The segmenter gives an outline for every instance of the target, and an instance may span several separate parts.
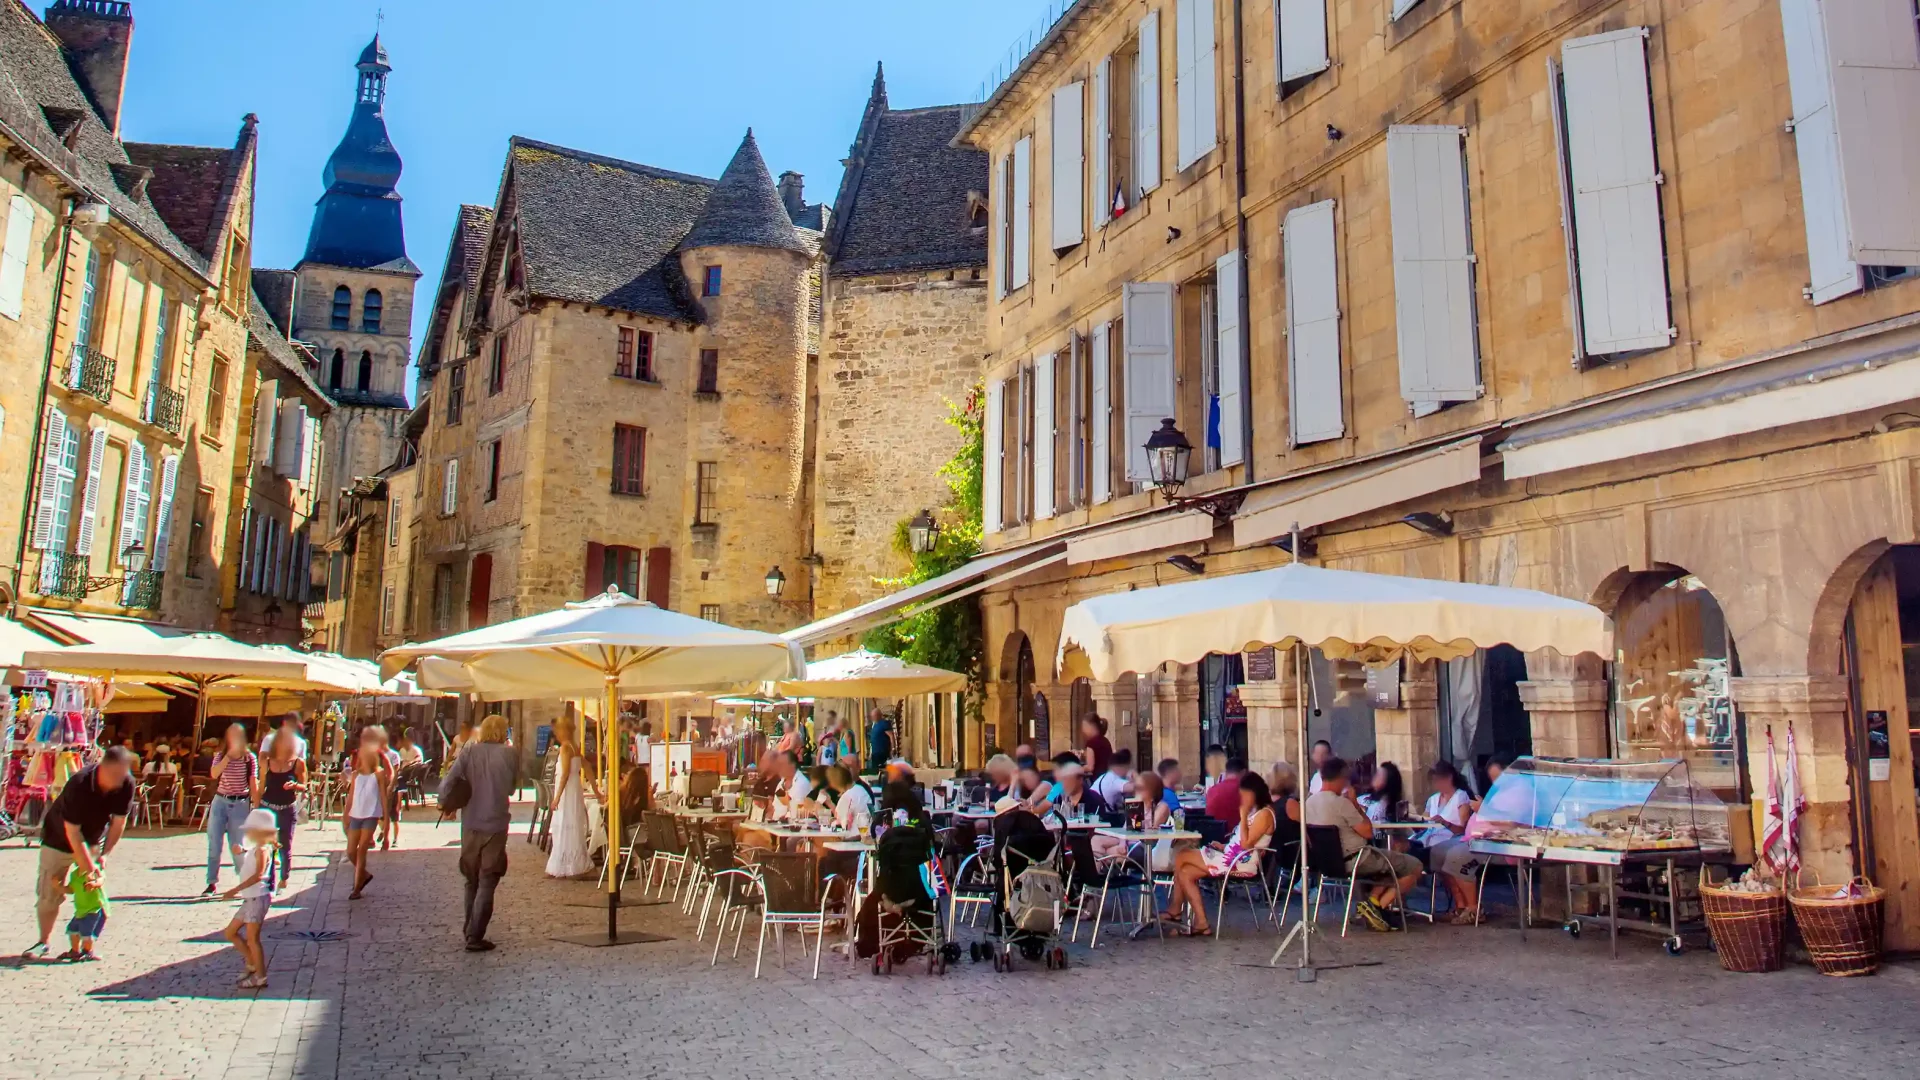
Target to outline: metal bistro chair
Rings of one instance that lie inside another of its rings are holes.
[[[537,846],[543,851],[550,850],[554,774],[557,768],[558,754],[550,752],[540,763],[535,779],[536,798],[529,824],[528,842]]]
[[[646,880],[643,884],[643,892],[656,895],[667,883],[670,878],[674,879],[674,897],[678,895],[680,880],[684,875],[688,859],[683,837],[679,833],[671,815],[658,811],[651,811],[646,814],[647,833],[652,849]],[[654,885],[657,873],[659,884]]]
[[[952,940],[962,906],[967,908],[967,925],[974,926],[982,908],[990,910],[994,901],[998,884],[991,865],[991,838],[989,835],[979,850],[961,860],[952,880],[947,916],[947,937]]]
[[[1257,847],[1245,850],[1235,864],[1224,873],[1209,878],[1216,886],[1219,894],[1214,922],[1216,940],[1224,928],[1224,906],[1233,887],[1242,888],[1258,934],[1262,919],[1254,897],[1256,888],[1265,893],[1267,904],[1267,921],[1272,921],[1274,901],[1266,870],[1267,857],[1271,854],[1269,844],[1272,838],[1270,833]]]
[[[1110,893],[1133,891],[1135,900],[1135,926],[1144,927],[1150,919],[1161,937],[1165,936],[1164,928],[1154,916],[1154,880],[1151,868],[1153,844],[1135,841],[1123,854],[1106,860],[1098,898],[1094,903],[1095,913],[1089,947],[1097,949],[1098,937],[1106,918]],[[1075,918],[1071,939],[1075,944],[1086,904],[1083,902]]]
[[[1347,934],[1357,887],[1355,876],[1362,871],[1369,860],[1377,860],[1391,877],[1391,863],[1381,849],[1368,845],[1363,846],[1349,869],[1346,856],[1341,847],[1338,829],[1333,826],[1306,825],[1304,831],[1307,845],[1308,871],[1314,880],[1312,911],[1305,917],[1317,922],[1323,892],[1329,885],[1344,889],[1346,894],[1341,931],[1343,939]],[[1404,897],[1399,894],[1398,880],[1393,879],[1397,906],[1403,911],[1401,929],[1406,930]]]
[[[710,880],[711,898],[720,901],[713,952],[710,958],[710,966],[716,966],[718,955],[727,927],[729,918],[733,919],[735,934],[731,957],[738,959],[745,919],[748,915],[760,911],[764,903],[764,894],[758,870],[758,859],[769,852],[765,849],[747,848],[739,851],[743,864],[717,872]]]
[[[809,853],[768,852],[761,855],[757,866],[762,899],[760,932],[756,952],[754,978],[759,978],[767,933],[770,928],[774,931],[781,964],[785,969],[784,930],[792,926],[796,931],[804,958],[806,954],[806,934],[810,931],[816,935],[812,975],[817,981],[821,954],[825,951],[828,924],[851,915],[829,914],[835,890],[848,888],[846,881],[837,875],[829,875],[823,880],[819,877],[817,860]],[[852,912],[850,896],[845,911]]]
[[[721,891],[721,875],[739,869],[738,854],[731,823],[726,821],[708,821],[700,824],[697,834],[701,841],[699,860],[701,875],[697,885],[689,891],[689,898],[697,890],[701,895],[696,940],[702,940],[714,899]]]
[[[623,823],[623,839],[618,853],[619,871],[619,882],[623,888],[631,872],[633,865],[636,860],[636,851],[642,847],[641,839],[646,833],[646,826],[643,820],[629,824]],[[614,861],[603,858],[598,878],[598,885],[604,885],[610,869],[615,865]],[[602,819],[604,829],[604,813]]]

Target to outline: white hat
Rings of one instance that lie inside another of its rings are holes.
[[[153,753],[157,755],[163,755],[171,752],[171,747],[165,743],[160,743],[153,747]]]
[[[1021,800],[1011,795],[1004,795],[993,804],[993,809],[996,815],[1005,813],[1018,808],[1022,805]]]
[[[265,808],[255,808],[249,814],[243,824],[243,831],[278,831],[278,818],[274,812]]]

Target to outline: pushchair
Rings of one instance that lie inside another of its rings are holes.
[[[993,856],[1000,876],[994,897],[990,942],[975,944],[974,960],[980,959],[982,950],[992,957],[996,971],[1011,971],[1015,949],[1028,961],[1044,960],[1049,969],[1065,969],[1068,957],[1060,943],[1065,893],[1059,843],[1036,815],[1022,809],[999,815],[994,822]]]
[[[873,854],[874,885],[861,900],[856,927],[856,954],[861,958],[871,958],[873,974],[890,973],[894,966],[926,952],[929,974],[943,974],[949,964],[958,958],[958,946],[949,944],[928,869],[934,854],[932,834],[924,825],[912,824],[889,827],[876,842]]]

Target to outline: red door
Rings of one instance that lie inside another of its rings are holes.
[[[469,629],[487,625],[489,618],[491,556],[488,552],[474,556],[470,569],[467,623]]]

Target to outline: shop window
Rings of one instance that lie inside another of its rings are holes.
[[[1721,606],[1699,578],[1681,572],[1637,575],[1628,585],[1615,610],[1616,639],[1613,672],[1613,756],[1627,761],[1685,757],[1695,779],[1733,802],[1742,798],[1740,731],[1729,682],[1739,672],[1736,652]]]

